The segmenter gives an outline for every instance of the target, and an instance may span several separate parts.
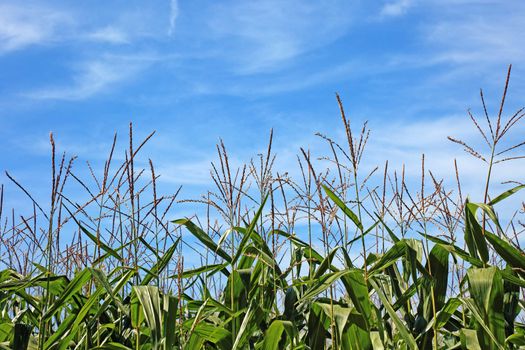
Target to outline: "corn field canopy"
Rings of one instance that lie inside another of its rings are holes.
[[[307,149],[298,150],[297,163],[288,165],[300,171],[297,177],[275,171],[271,132],[267,150],[245,165],[233,164],[222,140],[217,147],[217,161],[211,164],[211,190],[195,200],[181,198],[179,191],[165,196],[157,192],[158,175],[152,160],[144,161],[140,151],[152,136],[134,141],[131,123],[123,154],[118,156],[117,136],[102,167],[88,165],[83,177],[74,158],[58,153],[51,134],[50,202],[44,206],[11,172],[6,174],[12,182],[2,185],[0,195],[0,349],[348,349],[525,349],[525,255],[522,248],[524,231],[523,174],[509,174],[506,190],[494,194],[492,176],[502,162],[522,162],[524,142],[509,144],[507,136],[521,123],[525,109],[508,112],[504,108],[511,67],[496,114],[488,113],[482,92],[480,114],[467,114],[479,134],[481,147],[475,147],[453,136],[448,139],[479,160],[485,171],[475,180],[483,184],[482,193],[464,193],[460,168],[452,159],[453,178],[438,179],[421,158],[420,182],[408,181],[404,169],[391,171],[387,162],[369,170],[361,164],[370,134],[366,124],[354,129],[338,95],[343,143],[322,134],[329,154],[320,156]],[[4,186],[12,186],[28,199],[23,211],[7,210]],[[198,215],[182,216],[180,207],[192,207]]]

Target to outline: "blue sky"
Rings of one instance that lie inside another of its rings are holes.
[[[477,136],[466,115],[467,107],[479,112],[479,88],[484,87],[491,112],[496,112],[508,63],[514,63],[508,112],[524,102],[525,82],[524,57],[525,3],[521,1],[428,0],[362,1],[110,1],[0,1],[0,169],[9,171],[42,199],[49,187],[49,131],[54,133],[59,150],[78,155],[80,162],[104,160],[116,131],[124,148],[128,123],[133,120],[137,139],[156,129],[157,134],[143,152],[153,159],[161,176],[161,186],[168,192],[183,184],[186,197],[196,196],[209,186],[209,163],[216,158],[214,145],[223,137],[234,162],[242,163],[264,150],[270,128],[275,130],[276,167],[294,172],[293,159],[301,146],[316,151],[322,142],[314,135],[318,131],[342,140],[343,134],[334,93],[339,91],[353,122],[368,120],[372,131],[368,152],[369,166],[390,160],[395,168],[405,163],[409,169],[419,169],[420,153],[425,153],[430,164],[440,176],[450,175],[452,160],[457,157],[466,180],[477,178],[480,167],[446,139],[447,134],[473,140]],[[517,162],[496,174],[496,182],[522,169],[523,163]],[[9,185],[5,198],[17,207],[17,192]],[[9,183],[2,172],[0,183]],[[481,184],[472,179],[472,190]],[[518,139],[523,132],[509,136]]]

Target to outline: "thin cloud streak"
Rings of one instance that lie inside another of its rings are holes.
[[[41,8],[29,6],[25,7],[5,5],[0,5],[0,54],[4,54],[22,49],[32,45],[42,45],[53,41],[58,33],[64,30],[72,25],[72,19],[68,14],[52,9]]]
[[[168,33],[170,36],[174,34],[176,26],[177,19],[179,15],[179,11],[178,0],[171,0],[170,5],[170,9],[169,28]]]
[[[25,94],[25,96],[33,99],[46,100],[81,100],[89,98],[100,93],[107,92],[109,88],[128,79],[132,78],[152,64],[157,58],[153,56],[136,55],[120,56],[106,55],[106,56],[82,63],[76,67],[74,75],[70,84],[60,87],[52,87],[42,88]]]
[[[231,62],[236,73],[242,75],[248,75],[274,71],[289,63],[298,56],[328,44],[345,34],[352,20],[351,6],[345,5],[341,1],[334,0],[327,2],[319,3],[295,1],[284,2],[277,1],[231,2],[214,6],[209,12],[210,18],[208,24],[211,31],[211,37],[225,46],[226,50],[218,53],[222,58]]]
[[[130,42],[130,41],[126,33],[118,28],[111,26],[107,26],[102,28],[101,28],[92,32],[87,35],[87,38],[94,41],[115,44],[125,44]]]

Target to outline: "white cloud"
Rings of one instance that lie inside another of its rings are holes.
[[[463,140],[488,158],[488,150],[476,128],[466,115],[458,115],[431,119],[393,122],[372,129],[371,139],[364,156],[364,167],[371,169],[376,165],[382,166],[387,159],[390,169],[400,171],[404,164],[410,187],[417,186],[421,173],[421,155],[425,154],[426,169],[431,170],[438,179],[444,179],[446,188],[455,188],[455,179],[454,158],[457,161],[463,188],[463,195],[471,195],[473,201],[482,201],[483,193],[487,171],[487,164],[463,151],[462,147],[447,140],[447,135]],[[491,195],[498,194],[510,186],[500,184],[508,180],[524,181],[521,170],[525,162],[520,160],[496,164],[492,174]],[[503,149],[514,142],[511,138],[503,140],[499,150]],[[521,126],[513,131],[518,135],[523,133],[525,127]],[[427,172],[428,184],[432,184]]]
[[[120,29],[112,26],[106,26],[95,31],[87,35],[87,38],[91,40],[115,44],[124,44],[129,42],[129,39],[126,33]]]
[[[319,3],[298,1],[275,1],[229,2],[214,6],[209,13],[208,25],[211,31],[210,36],[219,42],[225,59],[233,62],[238,73],[249,74],[271,71],[295,58],[300,55],[328,44],[345,34],[348,26],[353,18],[351,7],[338,0],[327,1]]]
[[[0,53],[4,53],[21,49],[31,45],[43,44],[55,40],[58,33],[66,27],[71,25],[71,18],[66,14],[59,11],[34,7],[33,6],[19,7],[7,5],[0,5]]]
[[[168,30],[169,35],[173,35],[175,31],[176,23],[179,13],[178,0],[171,0],[170,5],[170,11],[169,28],[169,32]]]
[[[474,63],[478,64],[503,62],[507,63],[518,62],[525,57],[525,49],[522,44],[522,33],[525,28],[525,8],[517,8],[516,11],[510,11],[506,13],[492,12],[485,12],[481,15],[476,13],[466,17],[438,21],[427,28],[426,33],[426,39],[428,43],[436,48],[439,52],[435,60],[458,63]]]
[[[412,5],[412,0],[395,0],[397,1],[392,1],[386,4],[381,8],[380,15],[383,17],[394,17],[404,15]]]
[[[28,97],[36,99],[78,100],[82,100],[104,91],[114,85],[130,78],[147,67],[158,58],[152,56],[144,56],[140,55],[134,56],[121,56],[105,55],[107,56],[84,62],[78,65],[71,84],[67,86],[51,87],[41,89],[25,94]]]
[[[318,87],[327,82],[340,81],[359,74],[363,74],[362,65],[357,62],[350,61],[345,63],[307,72],[302,72],[299,74],[287,74],[262,81],[258,81],[247,86],[246,82],[238,83],[232,83],[226,86],[222,83],[203,83],[195,86],[194,93],[199,94],[213,94],[218,92],[221,94],[228,94],[234,96],[255,96],[274,95],[296,91],[298,91],[312,87]],[[366,73],[371,74],[372,68]]]
[[[71,100],[82,100],[102,92],[135,76],[159,58],[136,53],[121,55],[121,47],[114,46],[124,44],[135,45],[135,52],[144,52],[142,43],[146,37],[150,43],[161,35],[165,36],[166,22],[158,19],[165,13],[165,19],[170,18],[170,32],[174,29],[177,12],[177,2],[172,0],[170,17],[157,6],[130,6],[123,9],[121,6],[108,7],[106,13],[95,16],[89,16],[99,9],[95,7],[79,7],[75,9],[66,9],[56,6],[35,5],[36,3],[21,5],[15,3],[0,5],[0,54],[13,52],[34,45],[52,44],[52,52],[67,55],[66,60],[58,60],[57,64],[62,65],[62,70],[71,73],[60,82],[60,75],[55,75],[56,79],[45,82],[46,86],[27,91],[18,95],[38,99]],[[100,44],[104,44],[104,54],[100,54]],[[172,55],[166,54],[163,59],[169,60]]]
[[[89,7],[67,8],[32,2],[22,5],[14,1],[8,1],[0,5],[0,54],[15,51],[33,45],[39,45],[52,43],[59,47],[66,44],[79,43],[88,45],[90,41],[113,44],[124,44],[146,37],[157,37],[165,34],[166,25],[159,17],[169,18],[169,34],[173,33],[178,15],[178,6],[176,0],[172,0],[169,15],[162,12],[160,7],[151,5],[132,6],[131,4],[125,8],[118,6],[106,6],[104,14],[96,13],[99,11],[98,7]]]
[[[196,160],[187,162],[181,161],[174,163],[168,164],[169,162],[160,163],[156,170],[157,173],[161,175],[159,180],[167,183],[179,185],[211,185],[212,181],[210,176],[211,162],[213,160]]]

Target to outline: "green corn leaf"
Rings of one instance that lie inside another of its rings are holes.
[[[250,223],[237,247],[237,251],[231,263],[233,265],[235,265],[240,257],[243,253],[244,249],[248,242],[251,237],[252,233],[254,233],[255,227],[257,224],[259,219],[262,214],[268,195],[266,195],[259,208],[252,219],[251,223]]]
[[[112,256],[116,258],[117,260],[122,261],[122,257],[113,249],[107,245],[90,232],[77,220],[75,215],[65,206],[63,206],[68,212],[73,220],[74,220],[84,234],[93,242],[107,253]]]
[[[146,285],[150,283],[154,278],[158,278],[159,274],[167,267],[177,247],[180,240],[179,236],[172,245],[157,262],[151,269],[149,273],[145,276],[140,285]]]
[[[331,189],[324,185],[321,185],[328,196],[343,212],[347,217],[351,219],[354,223],[361,231],[363,230],[363,226],[356,214],[349,208],[346,205]]]
[[[256,311],[253,301],[248,308],[245,314],[242,322],[237,333],[235,341],[233,345],[232,350],[241,349],[246,347],[245,344],[246,339],[250,336],[249,331],[251,329],[252,319]]]
[[[452,316],[457,310],[462,303],[460,299],[456,298],[449,298],[441,310],[438,311],[436,315],[428,324],[425,330],[427,332],[435,326],[438,330],[443,328],[448,322]]]
[[[216,264],[204,265],[200,267],[196,267],[198,268],[183,271],[181,278],[189,278],[200,275],[207,272],[212,271],[223,271],[228,265],[228,263],[224,263],[222,264]],[[168,277],[170,278],[177,278],[179,274],[175,274],[170,276]],[[226,274],[226,278],[227,276],[229,274]],[[208,277],[210,277],[209,274]]]
[[[332,267],[332,262],[335,255],[340,248],[341,247],[335,247],[323,260],[317,269],[314,276],[313,277],[314,281],[322,277],[329,268],[332,271],[337,271],[337,270],[333,265]]]
[[[196,326],[193,332],[193,336],[195,336],[213,344],[216,344],[219,349],[224,350],[232,350],[232,344],[231,339],[232,337],[231,332],[222,327],[214,325],[204,322],[199,322]],[[191,322],[184,322],[184,326],[188,331],[193,323],[192,320],[187,320]],[[191,343],[188,343],[187,349],[195,349],[195,347],[191,347]]]
[[[231,257],[221,248],[201,229],[191,221],[188,219],[180,219],[173,221],[173,223],[185,226],[196,238],[208,248],[215,253],[228,262],[231,263]]]
[[[421,232],[417,232],[420,234],[426,239],[434,243],[439,244],[445,249],[455,256],[459,257],[475,267],[483,267],[484,265],[482,261],[477,258],[473,257],[467,252],[452,243],[448,242],[437,237],[425,234]]]
[[[474,350],[482,350],[479,343],[476,330],[464,328],[460,330],[460,336],[461,344],[463,349]]]
[[[486,264],[488,263],[489,257],[488,249],[486,241],[483,233],[482,228],[478,222],[476,216],[476,209],[478,206],[467,201],[465,207],[465,241],[469,249],[469,253],[475,258],[479,258]]]
[[[368,271],[370,275],[378,273],[382,271],[389,266],[395,263],[398,259],[406,254],[407,249],[407,245],[405,240],[400,240],[393,245]]]
[[[277,350],[281,349],[280,344],[283,334],[287,334],[290,339],[293,335],[293,326],[292,322],[288,321],[278,320],[274,320],[266,332],[264,338],[262,345],[262,350]]]
[[[164,311],[163,320],[163,333],[165,337],[165,346],[166,350],[176,349],[176,345],[177,339],[176,335],[177,327],[178,305],[179,300],[177,297],[169,295],[163,295],[163,313]]]
[[[28,346],[33,326],[27,324],[19,323],[15,323],[14,328],[13,343],[12,350],[24,350],[28,349]]]
[[[525,185],[518,185],[502,193],[495,198],[491,200],[488,204],[488,205],[492,206],[498,203],[517,192],[524,188],[525,188]]]
[[[395,234],[388,226],[380,216],[376,213],[374,213],[375,215],[382,224],[383,226],[387,231],[387,232],[394,243],[396,243],[400,240]]]
[[[160,303],[159,291],[157,287],[151,286],[134,286],[133,289],[142,307],[146,321],[148,324],[151,335],[153,349],[157,349],[160,345],[160,342],[162,338],[162,326],[161,319],[162,311]]]
[[[485,233],[486,238],[499,255],[510,265],[518,270],[522,276],[525,276],[525,255],[522,251],[518,249],[513,246],[508,242],[494,234],[487,231]]]
[[[347,269],[348,273],[343,276],[342,280],[346,290],[355,307],[363,317],[367,330],[370,324],[371,316],[371,302],[369,297],[368,288],[367,284],[364,277],[364,271],[359,269]]]
[[[405,342],[408,348],[414,350],[418,349],[416,342],[412,335],[396,313],[391,304],[383,292],[381,288],[374,278],[370,278],[369,282],[376,292],[387,312],[394,323],[401,336]]]
[[[113,292],[113,288],[111,284],[108,280],[107,277],[101,270],[97,269],[90,268],[91,275],[95,278],[99,285],[100,285],[105,288],[108,294],[111,299],[123,313],[127,313],[128,312],[127,308],[123,305],[119,297]]]
[[[134,350],[122,344],[114,342],[110,342],[108,343],[103,345],[99,347],[94,347],[93,350]]]
[[[327,289],[337,280],[343,276],[351,273],[351,270],[342,270],[344,271],[339,271],[327,273],[322,276],[317,280],[315,280],[313,285],[305,292],[301,299],[302,302],[306,302],[310,298],[314,297]]]
[[[525,346],[525,334],[521,333],[515,333],[506,338],[506,343],[509,344],[513,344],[514,346],[521,347]]]
[[[479,329],[475,330],[476,334],[476,342],[480,345],[478,346],[483,346],[482,349],[498,349],[503,350],[504,348],[498,341],[496,337],[492,332],[489,325],[486,322],[483,315],[483,311],[479,309],[475,302],[471,299],[465,298],[461,298],[460,300],[465,307],[470,310],[471,313],[476,322]]]
[[[429,257],[429,273],[431,273],[433,281],[433,288],[436,310],[440,310],[445,303],[448,285],[449,271],[449,252],[445,248],[438,244],[436,244],[431,250]]]
[[[479,324],[483,329],[478,331],[478,339],[481,346],[485,349],[490,349],[501,348],[505,342],[505,324],[503,312],[503,297],[504,293],[503,284],[503,280],[500,271],[495,267],[487,268],[470,268],[467,273],[468,278],[470,295],[476,306],[476,308],[471,307],[471,311],[480,317],[476,317]]]
[[[44,320],[48,320],[61,308],[65,307],[67,302],[84,287],[91,277],[91,273],[89,269],[84,269],[76,275],[74,279],[69,283],[65,289],[61,294],[57,300],[53,303],[43,316]]]

